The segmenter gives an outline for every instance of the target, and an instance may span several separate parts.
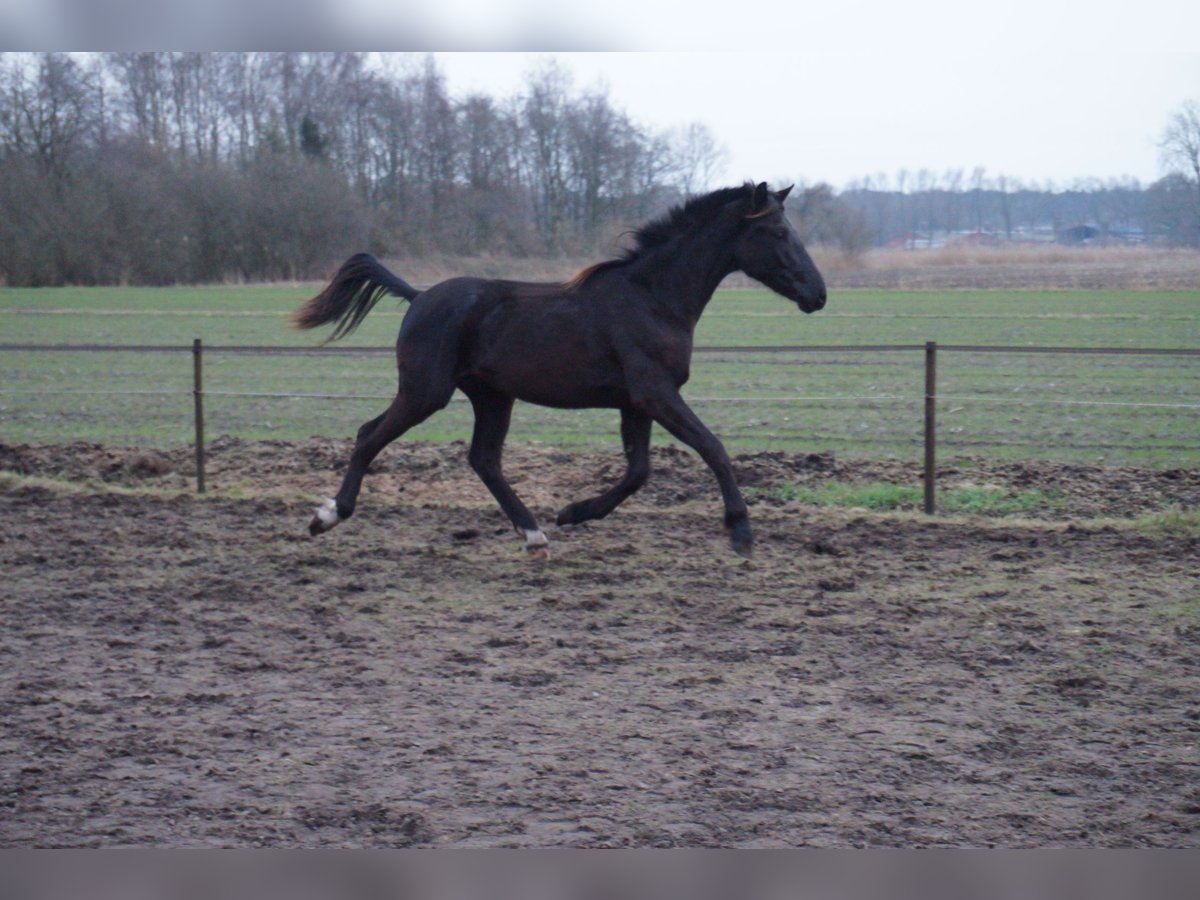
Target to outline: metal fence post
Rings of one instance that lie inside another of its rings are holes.
[[[924,407],[924,513],[929,514],[935,513],[936,445],[936,357],[937,345],[935,341],[928,341],[925,346],[925,384]]]
[[[195,338],[193,342],[193,388],[195,431],[195,457],[197,492],[202,494],[206,492],[205,471],[204,419],[203,404],[202,349],[201,339]]]

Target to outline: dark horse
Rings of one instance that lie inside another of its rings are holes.
[[[533,515],[516,495],[502,473],[501,456],[515,399],[556,408],[602,407],[619,409],[627,471],[616,485],[598,496],[572,503],[558,513],[557,524],[566,526],[604,517],[641,486],[648,476],[650,436],[653,421],[696,451],[715,474],[724,500],[726,525],[734,551],[749,557],[753,541],[745,504],[724,447],[683,400],[678,390],[688,381],[694,328],[722,278],[738,269],[794,302],[807,314],[822,308],[826,301],[825,283],[783,211],[790,188],[775,192],[749,183],[699,196],[634,232],[634,247],[621,257],[594,265],[567,282],[543,284],[459,277],[420,292],[364,253],[348,259],[325,290],[296,311],[295,322],[302,329],[337,322],[330,341],[350,333],[386,293],[412,301],[397,340],[399,390],[387,411],[362,426],[339,493],[319,507],[308,529],[319,535],[352,515],[367,466],[387,444],[447,405],[456,387],[470,399],[476,417],[468,460],[532,550],[548,543]]]

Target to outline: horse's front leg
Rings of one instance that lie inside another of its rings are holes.
[[[548,553],[548,541],[533,515],[514,492],[503,474],[501,462],[503,445],[508,431],[514,402],[512,398],[479,384],[472,383],[461,386],[472,403],[475,416],[475,424],[468,458],[472,467],[509,518],[517,532],[524,537],[526,549],[538,556],[545,557]]]
[[[570,504],[558,513],[557,522],[558,526],[579,524],[586,521],[605,517],[646,482],[650,469],[649,460],[650,437],[653,421],[647,414],[627,408],[621,410],[621,430],[624,450],[627,461],[627,469],[621,480],[608,491],[598,496]]]
[[[722,494],[725,510],[724,520],[733,550],[747,559],[752,555],[753,538],[746,504],[737,484],[730,459],[721,442],[700,420],[673,387],[644,395],[637,401],[638,407],[660,424],[676,438],[694,449],[714,473]]]

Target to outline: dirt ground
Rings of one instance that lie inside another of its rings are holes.
[[[517,488],[547,525],[551,558],[531,560],[466,465],[463,445],[390,447],[369,479],[356,517],[320,539],[305,532],[313,504],[336,489],[348,443],[316,440],[293,445],[220,441],[211,448],[209,497],[189,494],[188,455],[95,446],[1,446],[0,549],[6,589],[0,602],[0,844],[7,847],[379,846],[384,847],[1200,846],[1200,547],[1197,538],[1096,520],[1197,505],[1200,474],[1021,464],[947,469],[942,482],[1056,487],[1064,499],[1048,521],[984,520],[822,509],[774,498],[780,484],[916,478],[914,467],[771,452],[738,458],[759,541],[752,562],[728,551],[712,477],[687,453],[656,449],[650,484],[609,519],[568,531],[552,528],[553,511],[617,477],[619,457],[513,447],[505,458]]]

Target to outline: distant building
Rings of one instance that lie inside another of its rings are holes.
[[[1143,228],[1131,225],[1122,224],[1110,227],[1107,231],[1107,238],[1113,242],[1123,244],[1142,244],[1146,242],[1146,235]]]
[[[1058,233],[1057,241],[1062,244],[1077,246],[1084,246],[1094,243],[1101,235],[1100,229],[1090,225],[1077,225],[1062,230]]]
[[[943,246],[944,242],[942,239],[925,234],[912,232],[891,239],[884,244],[884,248],[891,249],[919,250],[932,249]]]
[[[980,231],[956,234],[949,242],[951,246],[971,248],[986,247],[999,247],[1004,242],[998,235]]]

